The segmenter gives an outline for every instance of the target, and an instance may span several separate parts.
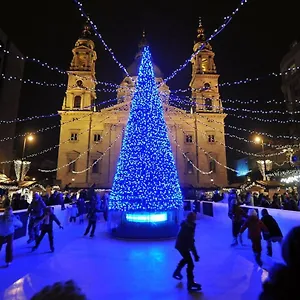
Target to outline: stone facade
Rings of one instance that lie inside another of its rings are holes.
[[[139,50],[132,65],[128,69],[128,74],[117,89],[117,104],[101,109],[97,109],[95,105],[96,96],[95,91],[96,86],[95,69],[96,53],[94,49],[94,44],[89,37],[89,29],[85,28],[83,34],[76,43],[73,52],[73,58],[69,74],[68,86],[62,109],[59,113],[61,117],[60,148],[59,147],[57,179],[61,182],[62,187],[70,183],[74,187],[86,187],[95,183],[98,188],[111,188],[121,147],[121,143],[129,114],[132,96],[134,92],[141,52],[146,41],[144,36],[139,46]],[[192,79],[190,83],[192,94],[190,108],[186,110],[170,105],[170,89],[163,81],[162,75],[158,67],[154,65],[155,80],[160,84],[159,91],[164,105],[165,119],[168,127],[171,144],[179,175],[181,187],[200,187],[227,186],[226,156],[224,132],[224,120],[226,116],[223,111],[218,88],[218,76],[214,62],[214,54],[209,44],[204,41],[204,28],[199,24],[197,40],[194,46],[194,56],[192,60]],[[204,48],[200,51],[196,52],[200,46]],[[203,171],[210,174],[204,174],[199,171]]]

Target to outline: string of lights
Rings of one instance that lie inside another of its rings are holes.
[[[0,120],[0,124],[9,124],[19,122],[31,121],[33,120],[46,118],[55,117],[61,115],[67,114],[70,111],[64,111],[60,113],[52,113],[45,115],[39,115],[31,116],[23,118],[17,118],[10,120]],[[95,103],[91,105],[83,107],[82,109],[78,109],[78,111],[84,110],[88,108],[95,108],[102,105],[109,103],[115,104],[114,103],[115,101],[119,99],[123,98],[123,96],[119,98],[117,98],[109,99],[100,103]]]
[[[196,142],[196,147],[206,154],[210,159],[214,161],[219,165],[233,172],[238,173],[238,171],[225,165],[220,162],[215,158],[208,152],[202,147],[198,144]],[[169,115],[169,119],[172,120],[170,116]],[[180,146],[179,143],[178,146]],[[199,170],[200,172],[202,171],[200,170]],[[177,144],[176,140],[175,141]],[[209,172],[208,174],[210,174]],[[177,127],[177,124],[176,125]],[[172,133],[171,134],[172,136]]]
[[[179,143],[177,141],[173,134],[171,129],[169,128],[167,128],[169,133],[173,139],[177,148],[179,149],[182,154],[193,167],[196,171],[204,175],[208,175],[212,173],[214,171],[204,171],[198,168],[193,162],[186,154],[183,150]]]
[[[124,71],[127,76],[130,77],[129,73],[128,72],[124,66],[119,62],[115,56],[113,51],[112,50],[106,43],[102,37],[102,35],[98,32],[96,24],[94,23],[86,13],[83,8],[83,4],[79,1],[77,0],[73,0],[77,6],[77,7],[80,12],[82,17],[86,17],[85,18],[94,31],[95,35],[99,38],[104,47],[105,50],[109,52],[112,58],[119,67],[120,69]]]
[[[41,150],[40,152],[35,152],[37,153],[30,154],[24,157],[23,159],[27,159],[29,158],[38,156],[56,149],[57,148],[66,143],[71,141],[70,137],[69,139],[66,140],[60,143],[46,149]],[[97,124],[93,126],[84,131],[78,133],[78,137],[79,136],[87,132],[91,129],[92,129],[99,125]],[[0,164],[6,164],[11,163],[15,160],[10,160],[8,161],[4,161],[0,162]],[[102,121],[104,121],[110,117],[107,117],[107,118]]]
[[[279,135],[273,135],[268,133],[256,131],[228,124],[225,124],[225,126],[231,129],[239,131],[242,131],[252,135],[254,134],[256,135],[267,136],[268,138],[275,139],[286,139],[299,140],[300,138],[300,137],[293,136]],[[268,143],[264,142],[264,145],[270,147],[274,148],[289,147],[299,147],[299,144],[281,145],[275,145]],[[223,123],[218,121],[214,119],[209,119],[209,121],[215,123],[224,125]],[[244,138],[241,137],[237,137],[241,140],[243,140],[250,143],[256,143],[253,141],[244,139]],[[208,119],[206,118],[208,117],[203,116],[200,114],[199,113],[199,117]]]
[[[45,87],[49,87],[66,88],[67,86],[67,84],[63,83],[52,83],[36,81],[37,80],[19,78],[15,76],[8,76],[4,74],[0,74],[1,77],[5,80],[11,81],[14,80],[19,81],[25,84],[31,84]],[[81,89],[84,89],[93,92],[104,92],[111,93],[116,92],[116,89],[98,88],[97,89],[85,87]]]
[[[69,166],[70,165],[74,163],[78,160],[84,155],[92,150],[96,145],[95,143],[94,145],[93,145],[83,152],[82,152],[73,160],[59,167],[52,169],[48,170],[44,169],[39,169],[37,170],[43,173],[50,173],[55,172],[59,170]],[[108,129],[104,135],[103,135],[102,139],[104,139],[110,132]],[[106,153],[109,148],[110,150],[111,145],[103,152]],[[114,127],[118,125],[118,123],[113,125]],[[115,142],[114,140],[113,144]],[[75,173],[75,171],[72,172]],[[83,173],[82,171],[81,173]]]
[[[247,0],[241,0],[240,3],[237,8],[233,11],[228,16],[224,17],[224,22],[216,29],[214,31],[206,41],[200,46],[198,50],[193,53],[185,62],[172,72],[170,76],[166,77],[163,82],[165,83],[176,76],[179,72],[183,70],[198,53],[205,47],[205,43],[207,43],[213,39],[220,33],[224,30],[227,25],[232,21],[234,15],[236,15],[244,4],[247,3]]]
[[[10,81],[12,80],[16,80],[21,82],[25,84],[30,83],[28,84],[33,84],[41,86],[50,87],[57,87],[61,88],[64,87],[64,89],[67,85],[63,83],[50,83],[37,81],[29,79],[17,78],[19,77],[8,75],[10,76],[4,75],[6,74],[1,74],[1,77],[6,80]]]
[[[241,111],[242,113],[263,114],[278,114],[283,115],[287,114],[290,116],[296,114],[300,114],[300,110],[291,112],[293,111],[284,110],[286,111],[272,110],[267,110],[269,111],[263,110],[254,110],[245,108],[231,107],[226,107],[222,106],[223,110],[238,112]],[[203,108],[207,109],[207,105],[204,103],[197,103],[194,98],[187,96],[183,97],[178,96],[174,97],[172,97],[172,100],[178,103],[183,105],[182,108],[183,108],[187,105],[194,105],[203,109]],[[220,109],[220,106],[213,105],[209,105],[209,108],[212,109],[217,108],[215,109]],[[217,101],[224,102],[224,100],[218,99],[217,100]],[[266,121],[270,121],[267,118]]]
[[[119,68],[123,70],[128,77],[130,77],[129,73],[128,72],[124,66],[118,61],[113,52],[108,46],[97,29],[97,27],[84,10],[83,8],[83,4],[79,1],[77,0],[73,0],[77,6],[80,12],[82,17],[85,17],[89,24],[93,29],[95,33],[95,35],[99,38],[105,49],[107,51],[110,53],[113,59],[119,67]],[[231,21],[233,17],[248,0],[241,0],[239,5],[238,6],[232,13],[225,17],[224,18],[225,21],[216,29],[215,28],[214,33],[204,42],[209,42],[221,32],[225,29],[225,28]],[[161,84],[165,83],[176,76],[178,72],[179,72],[183,69],[190,63],[191,59],[195,57],[204,47],[203,43],[196,52],[195,52],[181,65],[166,78]]]
[[[223,123],[213,119],[209,119],[209,121],[231,128],[241,131],[249,132],[251,134],[263,135],[262,133],[246,129],[233,126],[232,125],[224,124]],[[298,147],[300,146],[295,144],[287,145],[273,145],[269,143],[264,142],[264,146],[267,146],[273,148],[280,149],[282,149]],[[227,133],[223,133],[227,136],[243,141],[243,142],[255,144],[255,141],[252,140],[248,140],[242,137],[233,134]],[[215,130],[219,132],[223,132],[224,131],[220,131],[220,129],[207,124],[202,122],[198,119],[196,121],[205,126]],[[175,107],[172,107],[178,112],[186,116],[188,112],[184,112],[179,109]],[[209,118],[200,114],[197,114],[198,117],[207,119]]]
[[[41,128],[36,131],[31,133],[31,134],[35,135],[38,133],[45,132],[64,125],[73,122],[78,121],[91,116],[93,113],[93,112],[79,118],[73,118],[73,119],[66,122],[64,122],[60,124],[55,125],[42,128]],[[9,140],[13,140],[20,137],[24,137],[29,133],[23,133],[25,134],[20,134],[13,137],[6,137],[0,140],[0,142],[3,142]]]
[[[13,55],[18,59],[30,61],[38,64],[41,66],[53,71],[57,71],[59,73],[64,75],[68,75],[68,72],[63,70],[56,66],[52,66],[46,62],[44,62],[37,58],[27,56],[23,56],[17,55],[10,51],[6,49],[2,49],[1,51],[2,51],[6,54]],[[73,74],[73,76],[75,76],[81,79],[88,79],[95,82],[96,84],[114,87],[118,88],[121,86],[120,85],[113,83],[106,82],[100,81],[95,81],[89,77],[83,75],[77,74]],[[3,48],[1,44],[0,47],[1,48]]]
[[[220,87],[225,86],[229,86],[236,85],[245,84],[257,81],[271,77],[277,77],[287,75],[289,74],[289,72],[293,73],[299,70],[300,68],[300,67],[291,67],[293,68],[289,68],[285,71],[276,73],[274,72],[268,74],[263,76],[251,78],[246,78],[242,80],[236,80],[238,81],[220,83],[219,85]]]
[[[270,157],[282,155],[286,152],[282,150],[281,152],[268,154],[260,154],[249,152],[244,151],[240,149],[227,145],[215,138],[214,143],[217,143],[231,150],[244,154],[248,156],[263,157]],[[191,127],[195,130],[195,127],[191,124],[187,122],[182,118],[179,117],[181,121],[185,123]],[[176,122],[176,127],[178,127],[186,136],[187,134],[181,126],[177,123]],[[199,130],[201,131],[199,131],[201,135],[208,138],[209,136],[209,134],[205,133],[206,132]],[[216,131],[221,133],[225,135],[229,135],[221,130],[216,130],[216,128],[214,128]],[[213,128],[198,120],[195,121],[197,121],[201,124],[208,127]],[[196,145],[194,141],[191,142]],[[169,117],[171,118],[170,114]]]
[[[99,158],[94,161],[91,165],[84,169],[80,171],[72,171],[72,173],[77,174],[79,174],[84,173],[88,171],[102,159],[105,155],[117,141],[122,135],[125,129],[125,126],[121,131],[119,135],[117,135],[116,139],[111,143],[107,149],[103,152]]]
[[[299,70],[300,68],[300,67],[292,67],[294,68],[289,68],[286,70],[282,72],[277,73],[273,72],[263,76],[251,78],[247,78],[242,80],[232,81],[224,82],[217,85],[214,87],[218,87],[231,86],[245,84],[261,80],[273,76],[273,77],[277,77],[290,74],[289,73],[289,72],[293,73]],[[172,92],[181,92],[196,91],[204,89],[202,88],[196,88],[198,89],[192,88],[189,88],[185,89],[179,89]]]

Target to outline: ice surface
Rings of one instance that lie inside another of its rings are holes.
[[[244,300],[257,299],[261,289],[261,283],[267,274],[255,264],[250,244],[246,237],[246,231],[244,238],[246,246],[229,247],[232,240],[230,222],[219,222],[215,219],[207,216],[201,216],[197,222],[196,243],[200,257],[200,262],[195,263],[195,280],[203,285],[202,293],[188,293],[186,289],[186,278],[179,282],[172,278],[172,273],[180,257],[174,247],[174,240],[156,241],[129,241],[113,239],[106,232],[106,226],[103,220],[98,221],[95,238],[82,237],[86,224],[66,224],[65,230],[55,230],[55,253],[50,253],[47,235],[36,252],[31,253],[31,249],[26,243],[26,239],[15,240],[14,259],[13,264],[8,268],[0,268],[0,299],[14,299],[23,300],[28,299],[46,285],[62,280],[74,279],[91,300],[107,299],[138,300],[180,300],[191,299],[216,300],[223,299]],[[267,269],[276,261],[280,261],[279,245],[274,244],[274,259],[265,256],[265,245],[263,241],[263,260]],[[4,247],[0,254],[1,265],[4,260]]]

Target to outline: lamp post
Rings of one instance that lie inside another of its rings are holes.
[[[22,155],[21,158],[20,175],[19,179],[21,182],[23,170],[23,166],[24,162],[23,162],[25,154],[26,147],[27,141],[30,142],[32,142],[34,140],[34,136],[32,134],[29,134],[25,135],[23,143]]]
[[[257,135],[254,139],[254,142],[258,144],[261,144],[262,149],[263,161],[263,180],[266,181],[266,162],[265,157],[264,142],[262,137],[258,136]]]

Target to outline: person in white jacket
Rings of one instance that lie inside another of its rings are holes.
[[[5,210],[4,214],[0,216],[0,250],[1,250],[4,243],[6,243],[6,252],[5,259],[7,268],[12,262],[13,258],[13,245],[14,235],[15,229],[20,228],[23,226],[22,222],[20,221],[18,217],[13,214],[13,211],[11,206],[7,206]]]

